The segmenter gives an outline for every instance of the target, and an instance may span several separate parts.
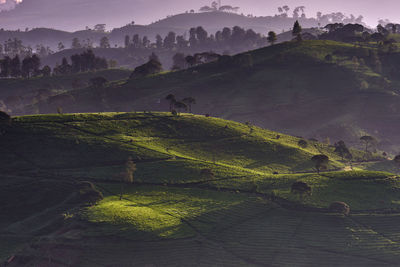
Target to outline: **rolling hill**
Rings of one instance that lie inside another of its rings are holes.
[[[300,147],[298,138],[231,121],[188,114],[173,116],[166,113],[142,113],[117,113],[50,115],[15,117],[10,125],[2,125],[1,145],[3,154],[0,164],[1,173],[0,206],[3,212],[0,217],[0,259],[8,261],[10,266],[51,264],[81,266],[106,265],[186,265],[194,261],[198,265],[264,265],[323,264],[360,265],[393,264],[399,260],[398,217],[400,199],[398,195],[399,178],[389,173],[358,170],[340,171],[347,165],[329,146],[309,140],[308,145]],[[309,158],[323,152],[331,158],[329,171],[317,175]],[[123,185],[123,197],[120,201],[121,181],[126,169],[126,162],[130,157],[136,164],[134,183]],[[344,201],[351,206],[352,212],[350,217],[332,213],[326,208],[334,201]],[[303,197],[290,193],[290,186],[297,181],[304,181],[312,187],[312,195]],[[356,160],[364,157],[362,152],[353,151]]]
[[[66,264],[77,266],[146,264],[185,265],[193,261],[203,265],[216,263],[224,265],[263,265],[271,262],[278,265],[289,265],[299,261],[298,253],[305,253],[300,262],[306,266],[315,262],[369,265],[396,262],[399,256],[397,239],[398,179],[389,173],[361,171],[332,171],[318,175],[312,169],[311,156],[322,152],[331,157],[330,168],[338,170],[346,165],[327,145],[310,141],[306,148],[299,147],[297,138],[230,121],[186,114],[174,116],[163,113],[104,113],[15,117],[10,126],[4,125],[0,141],[4,156],[0,162],[1,173],[1,207],[4,212],[0,218],[0,259],[10,259],[10,267],[25,264],[38,265],[50,262],[55,265]],[[120,185],[119,180],[129,156],[137,164],[133,184],[124,186],[123,200],[119,200]],[[350,203],[353,213],[350,217],[328,213],[327,206],[336,199]],[[313,195],[303,198],[290,193],[290,185],[297,180],[305,181],[313,187]],[[95,195],[98,205],[87,204]],[[328,233],[337,238],[325,243]],[[212,170],[212,174],[204,175],[203,170]],[[362,153],[354,151],[356,157],[362,157]],[[378,215],[384,211],[391,215]],[[96,189],[89,187],[92,182]]]
[[[374,136],[380,141],[380,148],[397,154],[399,141],[396,123],[399,119],[395,111],[400,109],[398,98],[398,58],[400,53],[378,53],[377,49],[372,47],[354,47],[354,45],[329,41],[305,41],[301,43],[289,42],[264,48],[229,58],[223,57],[228,62],[220,61],[177,72],[170,72],[148,77],[114,83],[104,89],[90,88],[69,92],[73,98],[60,104],[66,112],[151,110],[160,111],[168,110],[168,103],[163,99],[172,92],[178,99],[190,96],[198,100],[193,112],[200,114],[211,114],[215,116],[242,122],[250,122],[256,125],[298,136],[323,140],[328,137],[333,141],[343,140],[354,146],[360,145],[359,139],[362,135],[369,134]],[[58,107],[54,104],[44,101],[35,106],[41,113],[53,113]],[[246,65],[240,63],[243,58],[250,58],[250,62]],[[33,112],[27,108],[26,113]]]

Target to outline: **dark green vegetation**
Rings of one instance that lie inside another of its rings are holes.
[[[334,142],[342,140],[353,146],[361,144],[359,137],[366,135],[374,136],[379,142],[378,147],[388,152],[397,153],[399,140],[396,110],[400,109],[398,95],[399,81],[398,64],[399,52],[391,52],[367,46],[361,47],[350,44],[328,41],[305,41],[279,44],[232,57],[222,57],[220,61],[195,67],[187,70],[134,79],[112,84],[101,92],[101,100],[98,91],[91,88],[72,92],[73,98],[61,104],[66,112],[151,110],[168,111],[168,103],[163,100],[170,92],[180,98],[191,96],[197,100],[197,105],[193,107],[193,112],[207,114],[243,122],[249,121],[256,125],[300,136],[322,140],[328,137]],[[57,107],[48,101],[37,104],[38,110],[42,113],[54,113]]]
[[[131,73],[131,71],[122,69],[110,69],[101,71],[74,74],[48,77],[39,77],[28,79],[0,79],[0,109],[11,113],[15,115],[24,113],[23,108],[31,105],[55,95],[70,91],[76,89],[88,87],[91,79],[99,76],[103,77],[109,81],[113,81],[126,79]],[[36,113],[35,109],[30,112]]]
[[[328,145],[312,141],[305,146],[301,139],[235,122],[186,114],[175,116],[164,113],[103,113],[93,114],[30,116],[13,118],[12,124],[3,123],[0,144],[2,150],[0,184],[0,260],[15,254],[10,266],[54,264],[76,266],[186,265],[267,265],[294,266],[327,265],[372,266],[397,263],[400,256],[398,231],[400,206],[400,178],[389,173],[365,171],[362,164],[350,172],[347,162]],[[119,198],[121,176],[125,174],[128,158],[136,163],[132,184],[125,184],[123,198]],[[328,170],[317,175],[311,158],[322,153],[330,157]],[[331,213],[328,206],[339,201],[347,203],[352,211],[349,216]],[[291,193],[292,184],[300,181],[312,188],[310,194]],[[354,161],[361,161],[363,152],[352,150]]]

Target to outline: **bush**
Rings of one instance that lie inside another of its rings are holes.
[[[163,70],[162,68],[162,64],[156,59],[150,59],[147,63],[135,68],[134,72],[131,74],[130,79],[134,79],[139,77],[143,77],[161,72]]]
[[[92,205],[103,199],[103,196],[101,192],[96,189],[94,185],[90,182],[85,181],[83,182],[78,183],[79,193],[79,202],[83,204],[88,204]]]
[[[335,202],[330,205],[329,210],[334,213],[338,213],[342,214],[347,215],[350,213],[350,206],[347,204],[343,202]]]
[[[302,195],[304,194],[311,195],[312,191],[312,189],[307,183],[299,181],[292,184],[291,191],[293,193]]]
[[[298,143],[299,147],[304,148],[306,148],[308,146],[308,142],[307,141],[302,139],[303,140],[299,140]]]

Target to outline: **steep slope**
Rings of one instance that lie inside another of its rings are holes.
[[[146,265],[153,264],[166,266],[187,265],[194,262],[198,265],[265,265],[272,262],[277,265],[292,265],[299,262],[303,265],[322,264],[360,265],[392,264],[398,261],[399,241],[398,237],[399,179],[388,173],[360,171],[331,171],[318,174],[313,171],[310,159],[314,154],[325,153],[331,158],[330,169],[340,169],[345,165],[329,146],[311,140],[306,147],[299,147],[297,138],[251,126],[221,119],[186,114],[178,115],[147,113],[118,113],[29,116],[14,118],[11,125],[3,125],[0,143],[3,153],[0,163],[0,209],[5,212],[0,215],[0,259],[9,261],[9,266],[54,264],[80,266],[107,265]],[[353,208],[350,217],[328,212],[327,208],[332,201],[346,201]],[[297,181],[304,181],[312,187],[312,196],[299,196],[290,192],[291,185]],[[126,173],[126,162],[130,157],[136,164],[133,184],[121,184],[120,180]],[[97,193],[101,191],[104,198],[86,198]],[[354,151],[355,160],[364,157],[361,152]],[[88,181],[94,183],[96,189],[87,187]],[[123,196],[120,200],[121,187]]]
[[[373,48],[359,48],[349,44],[326,41],[305,41],[299,44],[295,42],[285,43],[249,52],[250,56],[240,55],[217,62],[200,66],[179,72],[174,72],[117,83],[101,91],[103,98],[99,99],[99,92],[92,89],[71,92],[75,100],[63,103],[64,109],[69,112],[103,111],[156,110],[168,110],[168,103],[164,99],[166,95],[173,93],[179,98],[190,96],[196,98],[197,104],[194,108],[195,113],[211,114],[216,116],[243,122],[249,121],[256,125],[300,136],[313,137],[320,140],[328,137],[333,141],[342,139],[353,145],[359,144],[359,138],[364,134],[375,135],[380,141],[383,149],[395,152],[400,141],[396,133],[398,129],[395,123],[398,119],[395,111],[400,109],[398,97],[397,59],[400,53],[380,54],[377,61],[376,57],[377,51]],[[41,113],[54,112],[56,107],[42,102],[38,107]],[[376,64],[382,65],[383,69],[378,72]],[[330,56],[333,60],[325,60],[326,56]]]

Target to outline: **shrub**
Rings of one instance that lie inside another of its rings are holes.
[[[294,183],[293,182],[291,189],[291,193],[303,195],[304,194],[311,195],[312,191],[312,189],[308,184],[304,182],[299,181]]]
[[[90,80],[91,85],[96,88],[101,88],[109,81],[105,78],[100,76],[99,77],[95,77],[91,79]]]
[[[86,181],[78,183],[79,193],[79,203],[90,204],[92,205],[103,199],[103,196],[101,192],[97,190],[93,184],[93,183]]]
[[[298,141],[298,145],[302,148],[306,148],[308,146],[308,142],[306,140],[302,139]]]
[[[343,202],[335,202],[330,205],[329,210],[334,213],[338,213],[342,214],[347,215],[350,213],[350,206],[347,204]]]

